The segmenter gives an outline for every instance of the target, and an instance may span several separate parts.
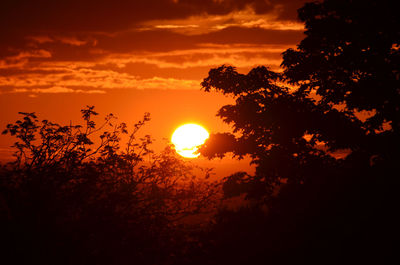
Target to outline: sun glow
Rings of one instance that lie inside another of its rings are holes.
[[[209,134],[207,130],[201,126],[196,124],[186,124],[177,128],[172,135],[171,140],[175,147],[176,152],[180,155],[187,158],[196,158],[201,154],[196,154],[198,147],[204,143],[209,136]]]

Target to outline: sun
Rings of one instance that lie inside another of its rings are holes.
[[[209,135],[208,131],[200,125],[191,123],[189,124],[185,124],[177,128],[172,135],[171,140],[175,147],[176,152],[180,155],[187,158],[196,158],[201,154],[196,154],[198,147],[204,143],[208,139]]]

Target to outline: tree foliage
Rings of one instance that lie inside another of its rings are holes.
[[[398,155],[399,141],[399,108],[400,104],[399,79],[399,19],[389,1],[328,1],[309,3],[299,10],[299,17],[306,25],[306,36],[295,49],[290,49],[283,53],[283,73],[274,72],[263,66],[254,68],[247,74],[239,74],[234,67],[225,65],[211,70],[201,85],[206,92],[213,90],[235,97],[235,104],[223,106],[217,115],[233,127],[233,134],[228,133],[212,135],[200,152],[209,157],[221,157],[227,152],[232,152],[239,158],[249,154],[257,170],[253,180],[264,184],[264,194],[270,194],[275,186],[283,181],[302,183],[307,177],[330,167],[336,167],[340,161],[333,158],[335,152],[345,152],[353,154],[347,158],[363,154],[367,160],[381,161]],[[371,20],[371,16],[379,18]]]
[[[299,92],[309,94],[314,92],[321,97],[321,104],[344,104],[347,110],[353,115],[359,111],[374,111],[363,125],[372,133],[376,130],[382,130],[382,126],[386,122],[390,124],[392,130],[399,132],[399,113],[400,97],[399,93],[400,77],[399,69],[400,57],[399,45],[400,39],[400,20],[392,1],[341,1],[328,0],[328,1],[309,3],[299,10],[299,18],[306,25],[305,37],[300,43],[295,50],[289,49],[283,55],[282,65],[285,69],[285,76],[288,81],[299,86]]]
[[[289,82],[298,86],[299,93],[310,95],[314,93],[321,98],[319,104],[331,106],[340,105],[347,111],[347,115],[354,119],[363,114],[360,127],[364,129],[369,137],[365,138],[351,137],[351,141],[365,151],[379,159],[390,159],[395,155],[398,160],[400,115],[400,50],[400,20],[392,1],[329,1],[309,3],[299,10],[299,17],[306,25],[306,36],[300,43],[295,50],[290,49],[283,53],[283,63],[285,79]]]
[[[330,264],[389,263],[396,255],[395,244],[398,227],[396,215],[399,198],[397,191],[400,153],[399,116],[400,97],[399,82],[399,17],[392,1],[325,0],[306,4],[299,11],[299,17],[306,25],[305,37],[295,49],[289,49],[283,53],[283,73],[278,73],[262,66],[254,68],[247,74],[238,73],[234,67],[225,65],[211,70],[202,83],[203,89],[207,92],[214,90],[233,97],[236,104],[223,106],[216,114],[233,127],[233,133],[222,133],[211,135],[199,152],[210,158],[222,157],[230,151],[239,159],[248,155],[256,168],[254,176],[241,171],[224,179],[223,188],[226,198],[245,194],[253,203],[236,211],[220,210],[215,217],[211,232],[207,234],[208,252],[216,260],[215,264],[227,263],[232,264]],[[273,194],[279,187],[279,193]],[[340,158],[338,152],[344,153]]]
[[[238,136],[228,133],[212,135],[200,151],[210,158],[217,156],[221,157],[227,152],[232,152],[240,158],[246,155],[251,155],[252,163],[256,165],[256,176],[242,176],[251,179],[250,183],[258,183],[254,185],[245,185],[251,189],[239,188],[250,197],[261,197],[270,195],[276,185],[283,181],[297,183],[304,181],[313,172],[334,166],[337,161],[328,153],[347,148],[357,148],[351,139],[365,137],[365,130],[360,126],[360,122],[348,115],[347,111],[341,111],[322,104],[318,104],[316,100],[292,89],[282,84],[285,77],[281,74],[272,72],[267,67],[258,67],[253,69],[246,75],[237,73],[232,66],[222,66],[210,71],[209,77],[205,79],[202,85],[207,92],[214,87],[217,91],[234,96],[237,104],[222,107],[217,114],[227,123],[232,124],[233,130]],[[238,184],[249,181],[235,177]],[[341,127],[340,131],[335,129]],[[232,177],[229,182],[232,183]]]

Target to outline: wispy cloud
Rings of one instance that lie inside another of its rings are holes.
[[[21,51],[17,54],[12,56],[5,57],[4,59],[0,60],[0,69],[16,67],[21,67],[28,63],[30,59],[35,58],[51,58],[52,54],[48,51],[43,49],[32,49],[25,51]]]
[[[280,54],[290,45],[223,44],[205,43],[198,45],[197,49],[178,50],[167,52],[111,53],[93,62],[87,61],[29,61],[25,59],[34,56],[44,58],[52,56],[45,52],[28,54],[15,56],[13,64],[7,63],[3,69],[5,74],[0,76],[0,89],[12,93],[31,93],[35,94],[46,93],[104,93],[110,89],[199,89],[201,80],[206,73],[207,69],[223,64],[233,65],[240,68],[249,68],[259,65],[266,65],[277,71],[281,61]],[[193,69],[203,68],[203,76],[183,77],[182,72],[189,72]],[[142,67],[153,67],[143,76]],[[173,74],[175,68],[177,71],[178,75]]]
[[[0,77],[0,83],[13,88],[6,93],[31,93],[35,94],[52,93],[74,93],[97,94],[103,94],[110,89],[174,89],[199,89],[200,80],[152,77],[154,78],[140,78],[124,73],[119,73],[112,71],[97,71],[86,69],[79,69],[72,75],[61,74],[49,76],[47,79],[40,75],[24,75],[17,78],[8,78],[8,83]]]
[[[54,87],[42,88],[30,88],[32,89],[24,88],[15,88],[9,93],[38,93],[49,94],[68,93],[74,93],[95,94],[104,94],[107,92],[103,90],[90,90],[74,89],[65,87],[55,86]]]
[[[254,9],[249,6],[246,9],[234,11],[227,14],[217,15],[204,14],[192,16],[188,18],[177,19],[173,20],[158,20],[148,21],[142,25],[142,30],[150,30],[156,28],[162,28],[185,34],[194,35],[207,33],[211,31],[216,31],[230,27],[239,27],[252,28],[256,27],[271,30],[297,30],[301,31],[304,30],[304,25],[296,20],[282,20],[278,17],[281,10],[281,6],[277,5],[269,14],[257,14]]]

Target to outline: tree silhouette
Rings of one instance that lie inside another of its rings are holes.
[[[389,262],[395,255],[394,244],[397,227],[395,214],[396,210],[399,164],[399,98],[399,18],[391,1],[370,1],[326,0],[322,2],[309,3],[299,10],[299,17],[306,25],[306,36],[296,49],[290,49],[283,53],[284,73],[276,73],[265,67],[254,68],[247,74],[239,74],[234,67],[225,65],[211,70],[202,83],[205,92],[215,90],[234,97],[236,104],[223,106],[217,115],[233,127],[233,133],[212,134],[199,152],[210,158],[220,157],[231,151],[238,159],[248,154],[256,168],[254,176],[242,171],[225,178],[223,186],[225,198],[242,194],[253,203],[237,212],[222,210],[216,217],[212,232],[208,234],[209,244],[207,250],[219,263],[240,264],[264,264],[268,262],[275,264],[313,263],[326,264],[373,262],[378,263]],[[277,196],[271,196],[279,186],[280,191]],[[344,152],[346,156],[338,157],[337,152]]]
[[[332,105],[342,105],[352,119],[356,119],[360,112],[368,113],[360,126],[368,133],[368,138],[360,138],[352,137],[351,141],[370,153],[370,156],[375,156],[375,160],[384,159],[392,159],[395,154],[398,160],[400,113],[400,95],[399,91],[400,79],[399,67],[400,53],[399,48],[400,33],[399,29],[400,21],[391,1],[325,1],[321,3],[309,3],[299,10],[299,18],[306,24],[305,39],[301,41],[296,50],[289,49],[283,55],[282,65],[285,69],[285,79],[291,83],[299,86],[298,92],[309,95],[315,93],[322,98],[319,104]]]
[[[157,155],[150,150],[151,136],[138,137],[138,131],[150,119],[147,113],[142,120],[135,124],[131,133],[127,124],[117,122],[115,115],[107,115],[103,124],[97,127],[94,118],[97,114],[92,106],[82,110],[84,125],[61,125],[45,120],[40,123],[34,113],[21,113],[23,118],[8,126],[4,132],[17,137],[15,161],[1,167],[1,207],[2,241],[7,243],[6,251],[15,264],[31,263],[36,264],[126,264],[132,262],[143,264],[161,264],[184,251],[185,238],[178,222],[182,218],[210,210],[215,200],[217,187],[212,183],[196,178],[194,168],[177,157],[174,151],[170,146]]]
[[[265,193],[271,193],[273,186],[284,181],[301,182],[322,167],[336,166],[337,160],[331,156],[334,152],[346,149],[352,154],[349,158],[365,153],[365,157],[371,163],[387,159],[396,160],[399,154],[399,109],[400,103],[398,62],[399,58],[398,40],[399,30],[399,20],[389,2],[361,1],[329,1],[309,3],[299,10],[299,16],[306,26],[306,37],[298,46],[296,50],[290,49],[284,52],[282,65],[285,69],[284,73],[275,73],[264,67],[253,68],[247,75],[238,73],[233,66],[223,66],[210,70],[209,75],[201,84],[207,93],[213,89],[236,98],[236,104],[222,107],[217,114],[227,123],[232,125],[234,133],[239,133],[239,137],[229,134],[213,134],[200,151],[209,158],[222,156],[227,152],[232,152],[239,158],[249,154],[258,171],[252,179],[265,184]],[[369,20],[373,15],[379,19],[376,23]]]
[[[317,103],[316,100],[298,92],[293,92],[286,86],[278,85],[284,78],[282,74],[274,73],[264,67],[258,67],[252,70],[246,75],[237,73],[233,67],[223,66],[210,71],[209,77],[205,79],[202,84],[206,91],[214,88],[224,93],[233,95],[236,99],[236,104],[222,107],[217,114],[225,121],[233,125],[234,133],[239,133],[240,137],[236,138],[231,134],[222,134],[212,135],[200,151],[208,157],[222,156],[226,152],[232,151],[239,158],[249,154],[256,167],[255,177],[244,174],[232,176],[226,184],[243,183],[239,189],[251,197],[258,197],[269,196],[277,184],[282,182],[297,183],[303,182],[309,175],[313,175],[319,170],[323,171],[330,167],[336,166],[337,162],[329,153],[346,148],[357,148],[352,139],[365,137],[366,133],[358,120],[354,119],[345,111],[340,111],[327,105]],[[335,129],[340,126],[340,131]]]
[[[354,116],[358,111],[373,111],[372,115],[362,124],[371,134],[376,130],[381,130],[384,123],[389,123],[392,129],[398,133],[399,127],[399,59],[399,18],[390,1],[329,1],[309,3],[299,10],[299,17],[306,25],[305,38],[301,41],[296,50],[290,49],[283,54],[283,65],[286,77],[289,82],[299,85],[299,92],[307,94],[314,92],[321,97],[321,104],[345,104],[346,109]]]

